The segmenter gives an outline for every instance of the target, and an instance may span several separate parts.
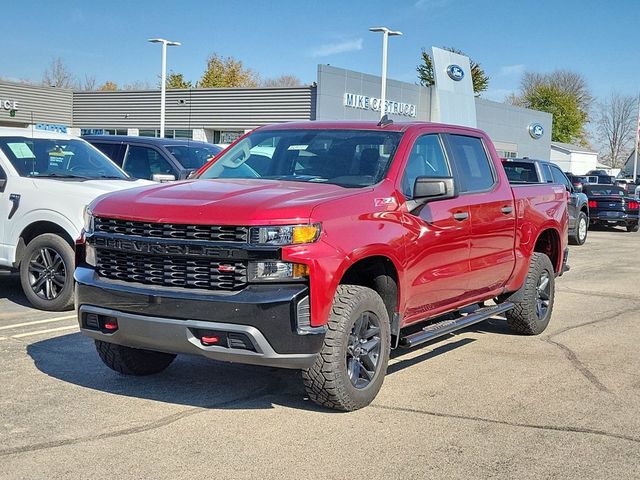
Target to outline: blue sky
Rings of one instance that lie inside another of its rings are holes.
[[[563,0],[511,1],[434,0],[304,1],[270,1],[182,0],[167,2],[142,0],[76,1],[67,0],[45,1],[20,0],[3,3],[0,42],[2,48],[0,77],[40,81],[44,69],[54,57],[61,57],[76,76],[94,75],[99,83],[110,80],[123,84],[139,80],[155,84],[160,65],[160,47],[146,42],[149,37],[163,37],[182,42],[183,46],[169,49],[168,68],[185,74],[188,79],[197,80],[203,72],[208,54],[214,52],[240,59],[265,78],[291,72],[307,83],[315,80],[317,64],[323,63],[376,74],[380,71],[381,37],[368,31],[368,27],[382,25],[402,31],[405,35],[389,40],[389,77],[414,82],[421,47],[452,46],[463,50],[482,65],[491,78],[487,98],[499,100],[517,87],[523,70],[544,72],[564,68],[583,73],[596,97],[603,97],[613,90],[636,95],[640,90],[640,3],[636,0],[621,0],[616,2]]]

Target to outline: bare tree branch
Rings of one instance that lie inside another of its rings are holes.
[[[44,85],[61,88],[76,88],[78,84],[76,77],[71,73],[60,57],[56,57],[52,61],[47,69],[43,73],[42,85]]]
[[[632,144],[635,140],[635,130],[637,106],[636,98],[632,96],[626,96],[615,92],[597,105],[597,115],[596,120],[597,132],[603,145],[602,157],[613,167],[618,168],[622,166],[633,147]]]

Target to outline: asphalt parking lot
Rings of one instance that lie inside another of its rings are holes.
[[[182,356],[160,375],[143,378],[124,378],[101,364],[90,340],[79,335],[72,312],[48,313],[29,309],[15,276],[0,276],[0,478],[9,478],[327,478],[640,478],[640,354],[639,235],[618,230],[590,232],[586,246],[570,248],[571,271],[558,280],[554,315],[547,331],[537,338],[511,335],[501,319],[489,321],[439,342],[393,356],[384,387],[372,406],[351,414],[321,410],[305,399],[298,372],[220,363]]]

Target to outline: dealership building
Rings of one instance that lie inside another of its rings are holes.
[[[325,65],[318,65],[316,82],[309,86],[278,88],[252,88],[180,89],[167,91],[165,137],[202,139],[214,143],[228,143],[249,130],[266,124],[306,120],[379,120],[381,77]],[[474,97],[468,58],[433,48],[435,85],[427,87],[391,79],[387,81],[386,110],[393,121],[430,121],[465,125],[483,129],[490,135],[499,153],[506,157],[526,156],[544,159],[550,158],[552,116],[546,113]],[[38,128],[62,130],[74,134],[118,134],[159,136],[160,90],[126,91],[76,91],[0,81],[0,126],[34,126]]]

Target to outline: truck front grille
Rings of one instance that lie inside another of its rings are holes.
[[[213,290],[227,290],[231,291],[243,288],[247,283],[247,266],[245,262],[204,259],[143,255],[97,248],[97,259],[96,271],[101,276],[116,280],[169,287],[198,288]]]
[[[94,221],[94,227],[96,232],[134,236],[157,238],[213,241],[247,243],[249,230],[247,226],[233,226],[221,225],[217,226],[155,223],[96,217]]]

